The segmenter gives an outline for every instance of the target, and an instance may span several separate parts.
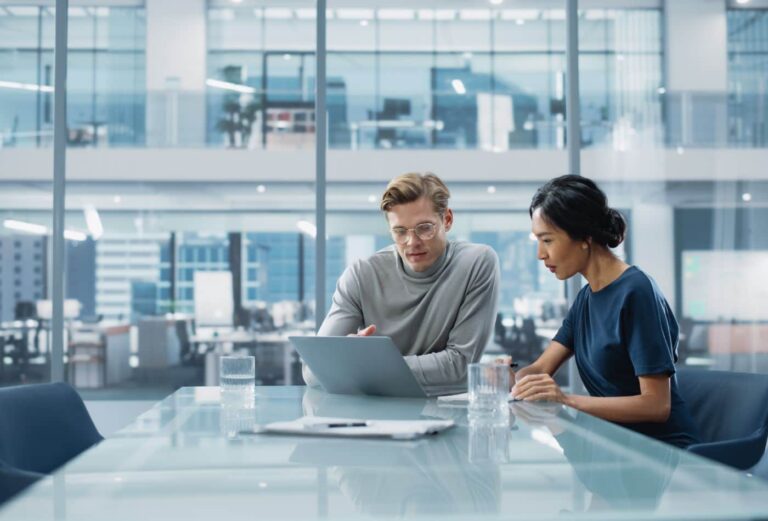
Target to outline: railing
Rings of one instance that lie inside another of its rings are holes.
[[[176,90],[101,94],[94,100],[77,92],[69,94],[69,146],[74,147],[101,148],[214,148],[265,150],[297,150],[314,148],[315,137],[313,100],[304,92],[235,93],[212,88],[205,92]],[[436,92],[429,95],[346,95],[329,87],[329,148],[338,150],[413,149],[505,151],[519,149],[564,149],[567,140],[563,101],[535,93]],[[653,147],[736,148],[768,146],[768,94],[754,93],[730,96],[723,93],[620,92],[608,98],[605,93],[583,92],[582,97],[582,136],[584,148],[601,147],[625,150]],[[52,146],[49,93],[1,91],[0,96],[0,148],[35,148]]]

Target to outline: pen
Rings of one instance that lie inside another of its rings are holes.
[[[350,427],[363,427],[368,426],[368,422],[338,422],[334,423],[327,423],[325,424],[321,423],[309,425],[306,427],[317,429],[329,428]]]

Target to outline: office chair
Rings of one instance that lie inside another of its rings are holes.
[[[43,474],[25,471],[17,469],[1,461],[0,462],[0,506],[2,504],[44,476]]]
[[[103,440],[93,423],[80,396],[71,386],[65,383],[53,383],[0,388],[0,460],[21,471],[48,474],[87,449]]]
[[[749,469],[758,463],[764,453],[768,436],[768,375],[694,369],[680,369],[677,373],[678,390],[689,408],[699,435],[701,442],[688,447],[689,451],[741,470]]]

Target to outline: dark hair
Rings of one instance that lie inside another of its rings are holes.
[[[616,210],[607,206],[606,194],[591,180],[585,177],[573,175],[565,175],[551,180],[539,188],[533,197],[529,210],[530,217],[539,207],[545,219],[564,231],[574,240],[584,240],[591,238],[595,243],[612,248],[616,247],[624,240],[626,231],[626,222],[621,214]]]

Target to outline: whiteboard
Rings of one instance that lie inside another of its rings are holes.
[[[683,316],[702,321],[768,321],[768,251],[707,250],[703,251],[691,250],[682,252],[682,263]]]
[[[234,307],[232,281],[232,275],[230,271],[215,271],[207,272],[197,270],[194,274],[194,300],[195,320],[197,326],[233,326],[233,319]]]

